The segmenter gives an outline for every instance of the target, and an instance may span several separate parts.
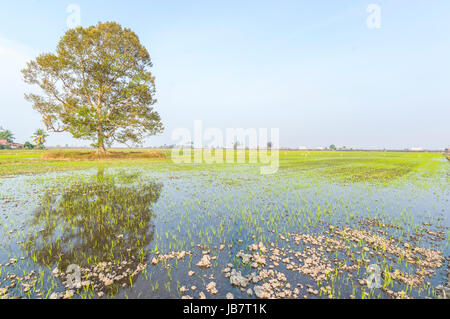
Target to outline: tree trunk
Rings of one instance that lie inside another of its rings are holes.
[[[104,140],[105,138],[102,125],[102,121],[101,100],[101,93],[99,90],[97,100],[97,140],[98,138],[97,145],[97,155],[106,155],[106,150],[104,144]]]
[[[103,142],[101,143],[100,144],[100,140],[98,146],[97,151],[97,155],[106,155],[106,153],[107,153]]]
[[[104,143],[104,134],[101,125],[98,125],[97,130],[98,139],[97,144],[97,155],[106,155],[107,152],[106,151]]]

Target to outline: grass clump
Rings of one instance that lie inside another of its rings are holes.
[[[136,159],[159,158],[166,158],[166,155],[164,153],[154,152],[125,151],[124,152],[118,151],[109,152],[103,155],[97,153],[92,151],[59,151],[55,152],[49,152],[42,155],[41,159],[66,160],[105,160],[128,159]]]

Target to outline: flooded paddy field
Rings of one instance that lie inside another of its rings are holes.
[[[448,291],[450,174],[449,163],[442,154],[362,152],[280,152],[280,168],[275,175],[261,175],[257,164],[175,164],[169,159],[97,162],[44,161],[37,155],[0,155],[0,298],[358,298],[438,298]]]

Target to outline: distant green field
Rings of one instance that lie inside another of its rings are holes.
[[[337,151],[287,151],[281,150],[279,154],[279,172],[299,171],[312,172],[321,176],[330,177],[351,181],[388,181],[403,176],[412,172],[419,172],[423,174],[433,174],[445,165],[449,165],[442,154],[435,153],[389,152]],[[109,166],[107,167],[137,165],[150,163],[158,167],[188,170],[210,169],[219,170],[230,165],[248,165],[249,152],[246,152],[246,162],[239,164],[208,164],[204,163],[198,164],[174,164],[171,158],[171,150],[165,150],[157,149],[153,150],[143,149],[126,151],[120,150],[112,150],[112,152],[119,152],[126,153],[131,151],[135,153],[156,152],[164,154],[166,158],[103,160],[54,160],[42,159],[43,154],[54,153],[65,153],[69,157],[72,152],[82,152],[87,150],[71,150],[54,149],[45,151],[5,150],[0,152],[0,176],[8,176],[20,174],[41,173],[54,171],[80,170],[100,166]],[[199,149],[193,152],[201,152]]]

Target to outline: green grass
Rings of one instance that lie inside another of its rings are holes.
[[[338,152],[325,151],[321,152],[299,151],[280,151],[280,167],[279,172],[284,175],[293,172],[312,172],[316,175],[348,181],[360,182],[367,181],[380,181],[384,182],[396,179],[413,172],[420,172],[424,174],[433,174],[439,171],[443,165],[448,165],[441,153],[383,152],[368,152],[354,151]],[[80,153],[80,150],[56,150],[43,151],[0,151],[0,176],[8,176],[22,174],[32,174],[56,171],[81,170],[99,166],[117,167],[150,164],[156,167],[163,167],[175,170],[219,170],[234,166],[234,164],[194,164],[174,164],[171,160],[171,150],[133,150],[134,154],[157,151],[163,154],[168,158],[128,158],[108,160],[70,160],[71,153]],[[69,159],[60,160],[56,159],[43,159],[42,156],[49,153],[63,155]],[[111,152],[121,152],[126,155],[125,151],[114,150]],[[253,165],[244,163],[239,165]],[[248,160],[248,151],[245,156]]]
[[[22,174],[30,174],[43,173],[57,171],[80,170],[88,169],[93,167],[110,165],[108,166],[127,166],[135,164],[148,163],[164,163],[169,161],[166,159],[153,158],[137,159],[117,159],[111,160],[107,159],[103,160],[69,160],[63,159],[59,160],[49,159],[43,159],[42,156],[49,153],[59,153],[63,152],[69,157],[71,152],[79,153],[81,150],[68,151],[56,150],[40,151],[27,151],[23,150],[9,151],[0,150],[0,176],[10,176]],[[162,151],[165,155],[169,151]]]

